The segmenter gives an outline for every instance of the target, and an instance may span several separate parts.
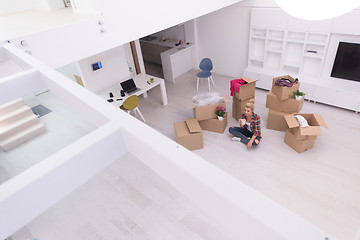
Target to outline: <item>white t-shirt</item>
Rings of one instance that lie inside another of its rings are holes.
[[[245,125],[247,129],[251,132],[251,126],[249,122],[245,122]]]

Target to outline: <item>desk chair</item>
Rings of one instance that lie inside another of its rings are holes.
[[[137,95],[133,95],[129,97],[128,97],[120,107],[120,109],[127,111],[130,115],[131,110],[134,110],[135,116],[138,113],[144,122],[146,122],[140,111],[137,106],[138,106],[139,98]]]
[[[197,74],[197,90],[198,92],[199,79],[202,78],[207,78],[208,80],[208,85],[209,91],[210,93],[210,79],[212,83],[214,86],[214,82],[211,75],[212,75],[210,71],[213,69],[212,61],[208,58],[203,58],[205,59],[202,59],[199,65],[199,68],[203,71]]]

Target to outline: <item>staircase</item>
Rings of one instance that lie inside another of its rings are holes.
[[[25,103],[23,99],[19,98],[10,102],[0,105],[0,146],[5,152],[37,136],[46,131],[45,125],[40,122],[38,118]]]

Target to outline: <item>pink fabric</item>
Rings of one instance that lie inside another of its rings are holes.
[[[231,80],[230,83],[231,87],[230,88],[231,96],[233,96],[233,89],[237,92],[239,92],[240,87],[246,83],[245,80],[241,79],[233,79],[235,80]]]

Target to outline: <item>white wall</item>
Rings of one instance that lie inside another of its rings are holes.
[[[91,91],[97,93],[110,87],[130,77],[130,73],[125,51],[124,46],[120,46],[84,59],[80,60],[79,63],[80,68],[83,75],[83,80],[87,88]],[[102,64],[102,68],[96,71],[93,71],[92,66],[93,63],[99,62],[99,60]]]
[[[196,33],[197,59],[197,68],[202,58],[208,57],[213,60],[214,72],[234,77],[241,77],[243,74],[243,70],[247,67],[248,55],[249,38],[250,16],[252,7],[266,7],[273,8],[277,7],[275,1],[271,0],[245,0],[228,7],[221,9],[198,18],[195,20],[196,24]]]
[[[24,2],[23,0],[10,0],[12,1],[5,0],[1,0],[0,3],[0,14],[7,14],[13,12],[21,11],[32,8],[36,8],[39,7],[42,0],[29,0]]]
[[[77,82],[74,76],[75,75],[82,76],[81,70],[79,69],[78,64],[77,62],[73,62],[75,63],[71,63],[58,68],[56,70],[64,75],[73,81]]]
[[[62,8],[66,7],[65,6],[63,0],[24,0],[0,0],[0,15],[2,14],[6,14],[33,9],[37,9],[52,10]]]
[[[214,72],[231,76],[236,77],[242,76],[243,71],[247,65],[250,17],[250,7],[246,7],[234,5],[229,7],[228,7],[206,15],[197,19],[196,21],[197,37],[196,45],[198,50],[198,64],[202,58],[208,57],[213,60]]]
[[[102,1],[90,0],[72,0],[72,6],[75,12],[80,13],[97,13],[100,15],[101,15],[102,9]]]

